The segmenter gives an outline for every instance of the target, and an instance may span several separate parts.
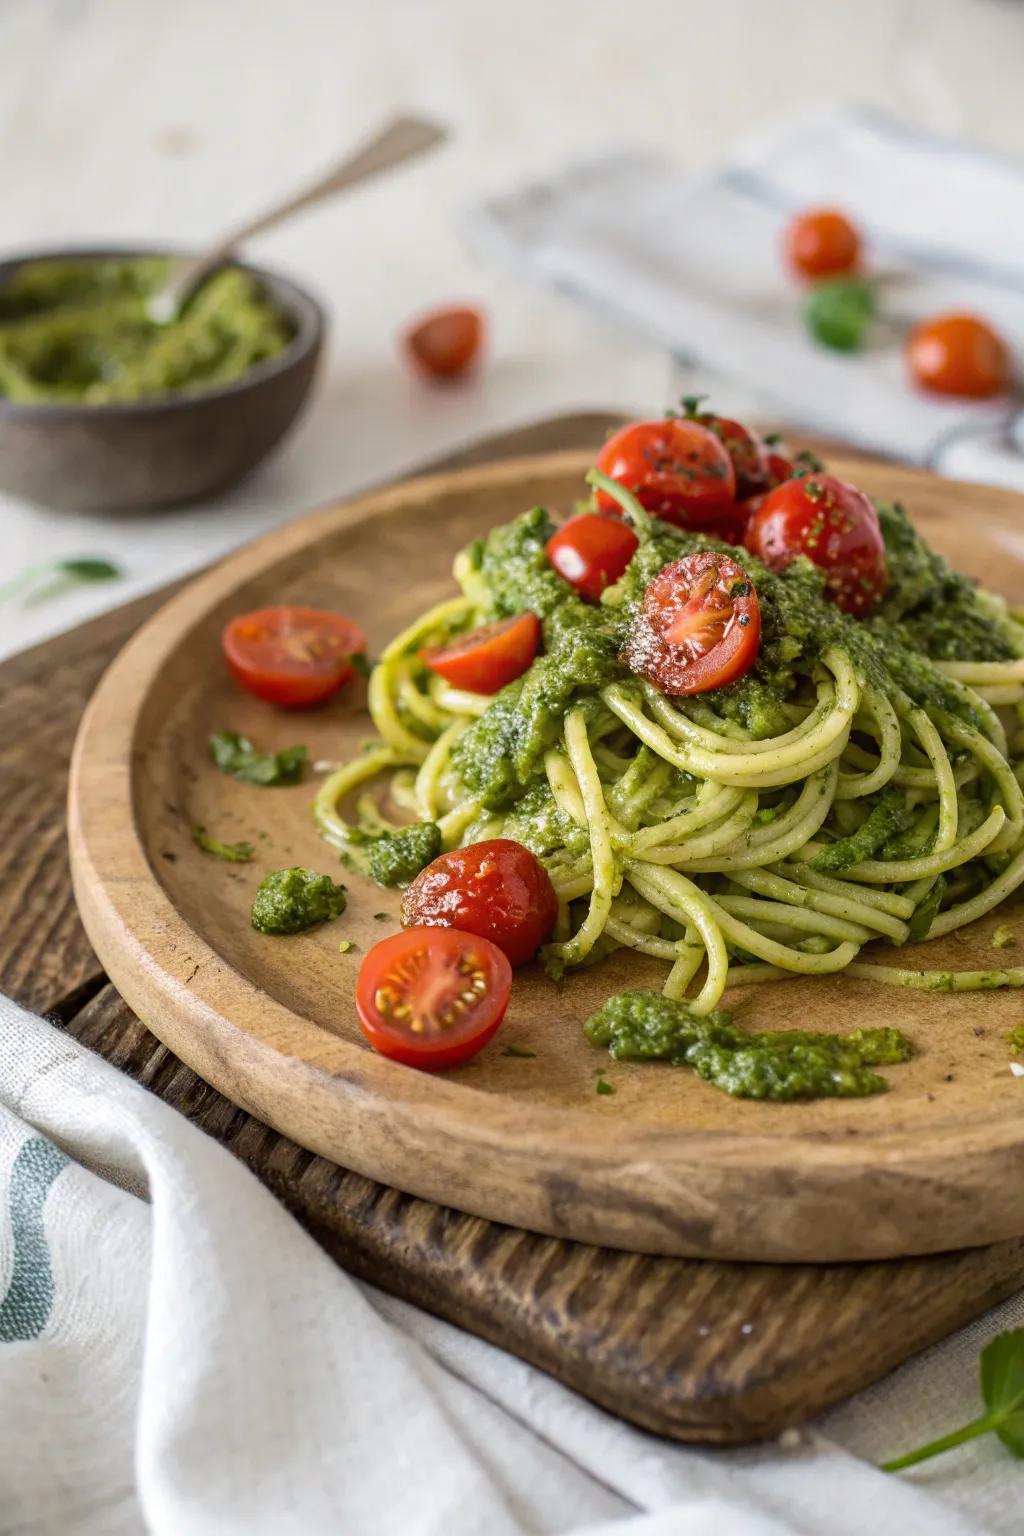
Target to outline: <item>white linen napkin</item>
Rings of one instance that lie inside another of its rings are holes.
[[[803,291],[788,277],[780,258],[780,237],[789,211],[812,205],[840,205],[867,234],[873,266],[905,274],[886,294],[884,305],[904,322],[949,308],[974,310],[992,320],[1020,356],[1024,345],[1024,165],[913,132],[869,111],[844,109],[802,119],[753,138],[711,179],[694,177],[659,153],[617,152],[566,168],[541,182],[492,199],[467,213],[463,228],[472,246],[663,343],[707,385],[716,378],[752,412],[955,476],[1024,488],[1024,443],[1014,407],[1005,401],[973,404],[928,397],[914,390],[906,378],[897,326],[876,325],[871,346],[855,356],[828,351],[809,338],[799,317]]]
[[[345,1276],[243,1166],[176,1112],[60,1031],[0,998],[0,1532],[5,1536],[235,1536],[523,1536],[527,1533],[629,1533],[638,1536],[852,1536],[901,1529],[923,1536],[1009,1536],[1019,1530],[1019,1467],[991,1436],[897,1479],[857,1456],[895,1454],[967,1419],[977,1411],[976,1363],[979,1344],[999,1329],[1024,1323],[1024,1305],[1015,1300],[835,1413],[796,1444],[722,1453],[684,1449],[631,1429],[515,1358]]]

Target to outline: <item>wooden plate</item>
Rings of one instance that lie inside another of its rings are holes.
[[[606,994],[623,986],[656,984],[664,969],[627,954],[581,973],[558,989],[538,972],[519,973],[507,1022],[494,1042],[466,1068],[435,1078],[386,1062],[363,1044],[351,1000],[362,953],[396,925],[398,899],[354,878],[346,917],[312,934],[269,939],[249,927],[251,894],[265,870],[296,862],[331,871],[337,865],[310,821],[311,784],[270,790],[242,785],[220,775],[207,760],[207,738],[215,729],[237,728],[268,748],[304,739],[314,760],[348,756],[371,729],[358,692],[305,717],[277,713],[240,693],[223,674],[218,635],[235,612],[287,600],[338,608],[364,623],[376,650],[420,608],[450,592],[451,556],[470,538],[538,501],[565,510],[579,494],[587,459],[573,452],[417,480],[304,518],[242,551],[171,600],[129,643],[101,682],[81,725],[71,772],[70,831],[75,893],[90,939],[119,990],[153,1032],[223,1094],[313,1151],[404,1190],[502,1222],[641,1252],[774,1260],[869,1259],[967,1246],[1024,1233],[1024,1082],[1010,1074],[1006,1033],[1024,1014],[1020,993],[915,994],[850,980],[800,980],[738,993],[733,1002],[747,1026],[836,1028],[895,1021],[915,1040],[917,1056],[889,1073],[893,1091],[869,1099],[780,1106],[734,1101],[680,1069],[612,1064],[584,1040],[579,1024]],[[905,500],[930,539],[970,573],[1024,602],[1024,500],[861,461],[847,472],[874,495]],[[992,965],[991,920],[963,939],[906,951],[908,963]],[[229,866],[196,850],[189,831],[196,822],[227,841],[247,836],[258,844],[254,865]],[[597,1096],[594,1079],[602,1064],[616,1094]],[[509,1041],[537,1052],[532,1059],[502,1054]]]

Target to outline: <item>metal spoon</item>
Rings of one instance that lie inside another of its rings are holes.
[[[242,243],[253,236],[279,224],[296,213],[433,148],[447,138],[447,130],[422,119],[399,116],[362,147],[309,186],[278,203],[225,236],[199,255],[172,259],[167,280],[147,301],[147,315],[157,325],[173,321],[187,302],[214,271],[228,261]]]

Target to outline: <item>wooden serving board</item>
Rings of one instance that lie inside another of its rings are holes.
[[[665,1436],[729,1445],[776,1434],[878,1378],[913,1353],[962,1325],[1024,1284],[1024,1241],[902,1262],[817,1266],[752,1265],[640,1257],[525,1233],[400,1194],[309,1154],[240,1110],[198,1078],[148,1032],[109,984],[79,922],[71,893],[64,825],[68,762],[73,735],[86,700],[112,656],[167,595],[155,593],[0,665],[0,990],[42,1013],[165,1099],[239,1157],[283,1200],[323,1246],[349,1270],[531,1361],[615,1413]],[[478,444],[475,459],[599,441],[607,417],[557,418],[507,440]]]
[[[79,907],[93,944],[120,992],[172,1050],[231,1099],[312,1151],[410,1193],[539,1232],[646,1253],[784,1261],[869,1259],[979,1244],[1024,1233],[1024,1084],[1010,1073],[1006,1034],[1021,1015],[1020,995],[898,992],[868,981],[805,979],[738,991],[731,1001],[751,1028],[807,1025],[840,1031],[897,1020],[916,1044],[913,1062],[891,1071],[892,1092],[865,1099],[782,1105],[732,1100],[687,1072],[639,1063],[613,1065],[585,1041],[580,1025],[611,991],[661,983],[665,967],[624,950],[554,986],[536,966],[519,971],[502,1033],[465,1068],[428,1076],[379,1057],[365,1045],[354,1013],[353,986],[364,951],[397,925],[398,897],[353,876],[344,921],[284,940],[253,932],[248,916],[261,874],[284,865],[336,868],[310,819],[311,783],[271,790],[236,784],[208,762],[209,735],[231,727],[272,748],[304,738],[313,760],[351,757],[372,729],[361,690],[351,689],[315,715],[284,715],[240,692],[220,665],[219,632],[232,614],[286,600],[342,610],[367,628],[374,654],[421,610],[452,592],[451,558],[468,540],[536,503],[567,510],[580,493],[590,451],[515,460],[418,479],[289,524],[196,580],[156,615],[121,653],[94,696],[78,738],[70,788],[72,867]],[[905,500],[932,541],[976,576],[1024,602],[1024,565],[1014,557],[1024,502],[1005,492],[964,488],[925,475],[861,461],[854,473],[869,493]],[[991,929],[1005,910],[964,935],[901,952],[901,964],[947,968],[991,965]],[[258,861],[244,869],[212,859],[193,846],[190,829],[198,822],[222,839],[257,839]],[[603,1066],[616,1093],[598,1096],[595,1075]],[[533,1052],[532,1060],[504,1054],[508,1042]],[[357,946],[341,956],[339,937]]]

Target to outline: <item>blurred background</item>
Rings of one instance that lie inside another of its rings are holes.
[[[520,0],[510,6],[475,0],[0,0],[0,120],[4,149],[0,217],[4,248],[14,251],[99,240],[182,243],[199,242],[325,167],[396,111],[420,111],[451,127],[453,137],[439,150],[252,243],[252,260],[292,274],[321,297],[333,320],[320,383],[309,410],[279,453],[217,505],[109,519],[47,511],[8,497],[0,500],[6,572],[13,575],[39,557],[105,555],[125,567],[118,583],[70,590],[57,601],[0,605],[0,653],[8,652],[198,565],[307,506],[384,479],[484,433],[560,411],[596,406],[658,415],[683,381],[703,383],[708,350],[685,366],[673,360],[674,340],[572,299],[509,262],[488,257],[472,229],[483,202],[545,180],[568,164],[626,148],[658,151],[699,181],[732,157],[734,149],[807,114],[856,103],[918,130],[1008,157],[1024,156],[1021,75],[1024,58],[1024,5],[1011,0],[829,0]],[[488,355],[473,376],[449,387],[430,386],[403,361],[396,338],[419,311],[452,299],[483,307],[489,322]],[[714,397],[723,408],[746,408],[753,395],[733,369]],[[948,206],[934,210],[954,228],[973,216],[952,181]],[[657,248],[659,228],[639,233]]]

